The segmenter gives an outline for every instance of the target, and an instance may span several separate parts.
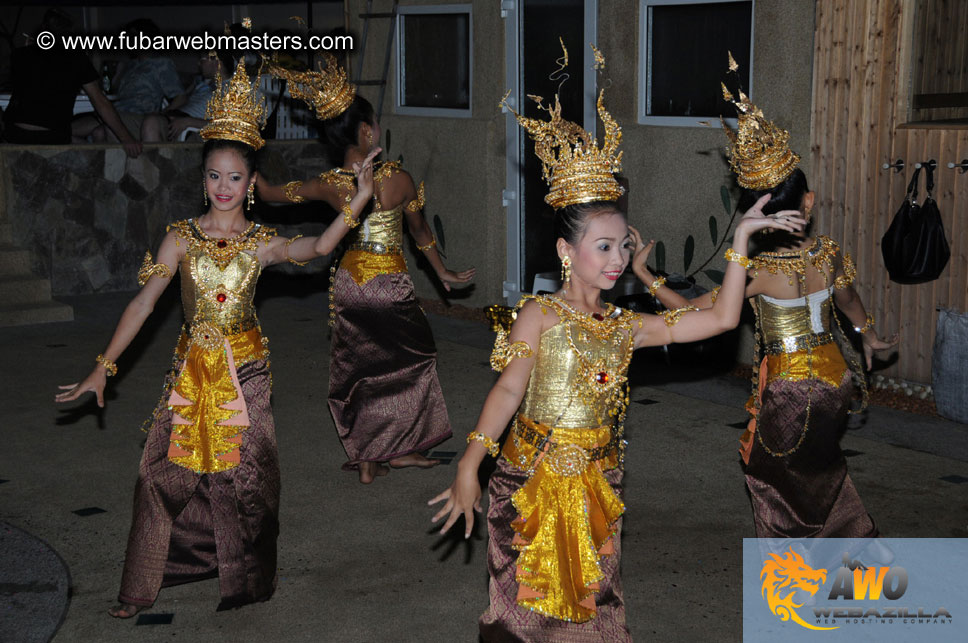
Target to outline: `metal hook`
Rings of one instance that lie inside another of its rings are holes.
[[[928,168],[932,170],[936,169],[937,163],[935,159],[930,159],[932,160],[919,162],[915,164],[915,168]]]
[[[893,168],[895,171],[895,173],[899,173],[903,171],[905,164],[903,159],[898,159],[895,163],[891,164],[889,163],[885,163],[882,165],[882,169],[888,169]]]
[[[953,169],[957,168],[961,174],[965,174],[968,169],[968,159],[963,159],[960,164],[956,164],[950,161],[947,165],[948,169]]]

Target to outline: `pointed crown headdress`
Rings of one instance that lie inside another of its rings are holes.
[[[269,66],[270,73],[275,77],[286,80],[291,96],[308,104],[313,109],[320,120],[330,119],[340,115],[350,106],[356,94],[356,86],[348,82],[346,72],[337,62],[333,54],[327,53],[323,55],[327,63],[324,69],[320,63],[317,71],[291,71],[271,62]]]
[[[241,57],[233,76],[227,84],[223,84],[220,72],[216,74],[214,92],[206,107],[206,116],[207,124],[198,132],[204,140],[212,139],[235,140],[249,145],[257,150],[265,144],[259,132],[265,124],[267,116],[264,102],[257,89],[261,78],[261,72],[254,84],[250,83],[245,67],[245,59]]]
[[[799,164],[800,158],[788,145],[790,134],[765,118],[762,111],[740,90],[738,100],[729,92],[724,83],[721,83],[724,100],[734,103],[738,113],[738,126],[735,132],[729,128],[721,117],[722,126],[729,140],[727,156],[740,186],[753,190],[769,190],[783,182]],[[738,66],[732,55],[728,53],[729,72],[737,73]]]
[[[575,123],[562,118],[559,96],[555,96],[554,106],[543,104],[543,97],[528,95],[540,109],[549,113],[550,121],[528,118],[514,111],[507,103],[508,92],[499,105],[505,107],[514,114],[520,126],[524,128],[535,142],[535,152],[543,165],[543,177],[551,188],[544,200],[556,210],[570,205],[599,201],[616,201],[625,192],[613,175],[621,169],[622,152],[616,153],[621,137],[621,129],[604,107],[604,88],[597,98],[597,111],[605,130],[603,145],[599,149],[594,135]],[[560,37],[563,52],[559,68],[550,78],[555,79],[568,65],[568,53]],[[592,45],[597,69],[604,69],[604,56]]]

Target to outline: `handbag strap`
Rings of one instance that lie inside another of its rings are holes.
[[[933,175],[934,167],[929,164],[924,166],[926,171],[926,189],[928,199],[933,198],[932,193],[934,186],[934,180]]]
[[[918,194],[917,186],[918,180],[920,176],[921,168],[916,168],[907,189],[906,199],[912,203],[916,203]]]

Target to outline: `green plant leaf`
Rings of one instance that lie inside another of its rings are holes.
[[[693,235],[688,235],[685,241],[683,252],[683,264],[684,266],[683,271],[687,273],[693,260],[695,249],[695,241]]]
[[[711,215],[709,218],[709,226],[711,241],[714,246],[717,242],[718,232],[718,223],[715,217]]]
[[[656,270],[663,273],[666,272],[665,265],[665,246],[663,241],[658,241],[655,246],[654,251],[655,262]]]
[[[729,216],[732,212],[731,198],[727,188],[724,184],[720,191],[725,213]]]
[[[438,253],[445,257],[444,251],[446,246],[442,221],[439,216],[435,214],[433,217],[433,223],[435,231],[438,249]]]
[[[721,286],[724,276],[724,272],[719,270],[713,269],[707,269],[703,271],[706,276],[714,283]]]

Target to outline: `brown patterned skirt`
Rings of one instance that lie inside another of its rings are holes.
[[[846,460],[839,446],[839,439],[845,428],[852,391],[849,372],[845,371],[839,387],[817,378],[797,381],[777,379],[766,385],[761,396],[761,408],[745,475],[751,498],[757,537],[801,538],[806,537],[872,537],[877,535],[876,526],[866,510],[847,472]]]
[[[267,363],[263,359],[239,366],[238,376],[251,423],[243,432],[239,466],[214,474],[199,474],[168,460],[172,413],[166,406],[176,373],[169,374],[164,393],[147,436],[135,490],[133,515],[119,597],[122,603],[144,606],[152,606],[161,587],[218,576],[223,607],[270,599],[276,585],[276,550],[280,481],[277,446],[270,404],[270,375]]]
[[[408,273],[380,274],[362,284],[356,283],[348,271],[340,267],[334,275],[332,302],[335,319],[332,331],[329,391],[329,406],[348,460],[343,469],[356,469],[362,461],[382,462],[411,453],[422,451],[450,437],[451,429],[437,374],[436,346],[428,323],[415,298],[412,281]]]
[[[488,485],[489,503],[487,515],[488,532],[489,607],[479,619],[480,632],[484,641],[491,643],[547,641],[566,643],[619,643],[632,640],[625,622],[624,600],[619,572],[621,553],[621,519],[613,538],[614,554],[603,557],[601,565],[605,578],[601,581],[596,600],[597,616],[590,621],[577,623],[555,619],[524,608],[517,604],[518,583],[516,579],[516,565],[518,553],[512,546],[515,531],[510,523],[519,516],[512,502],[512,495],[528,481],[526,472],[509,463],[504,457],[500,457]],[[621,497],[623,472],[619,467],[604,472],[605,477],[615,492]]]

